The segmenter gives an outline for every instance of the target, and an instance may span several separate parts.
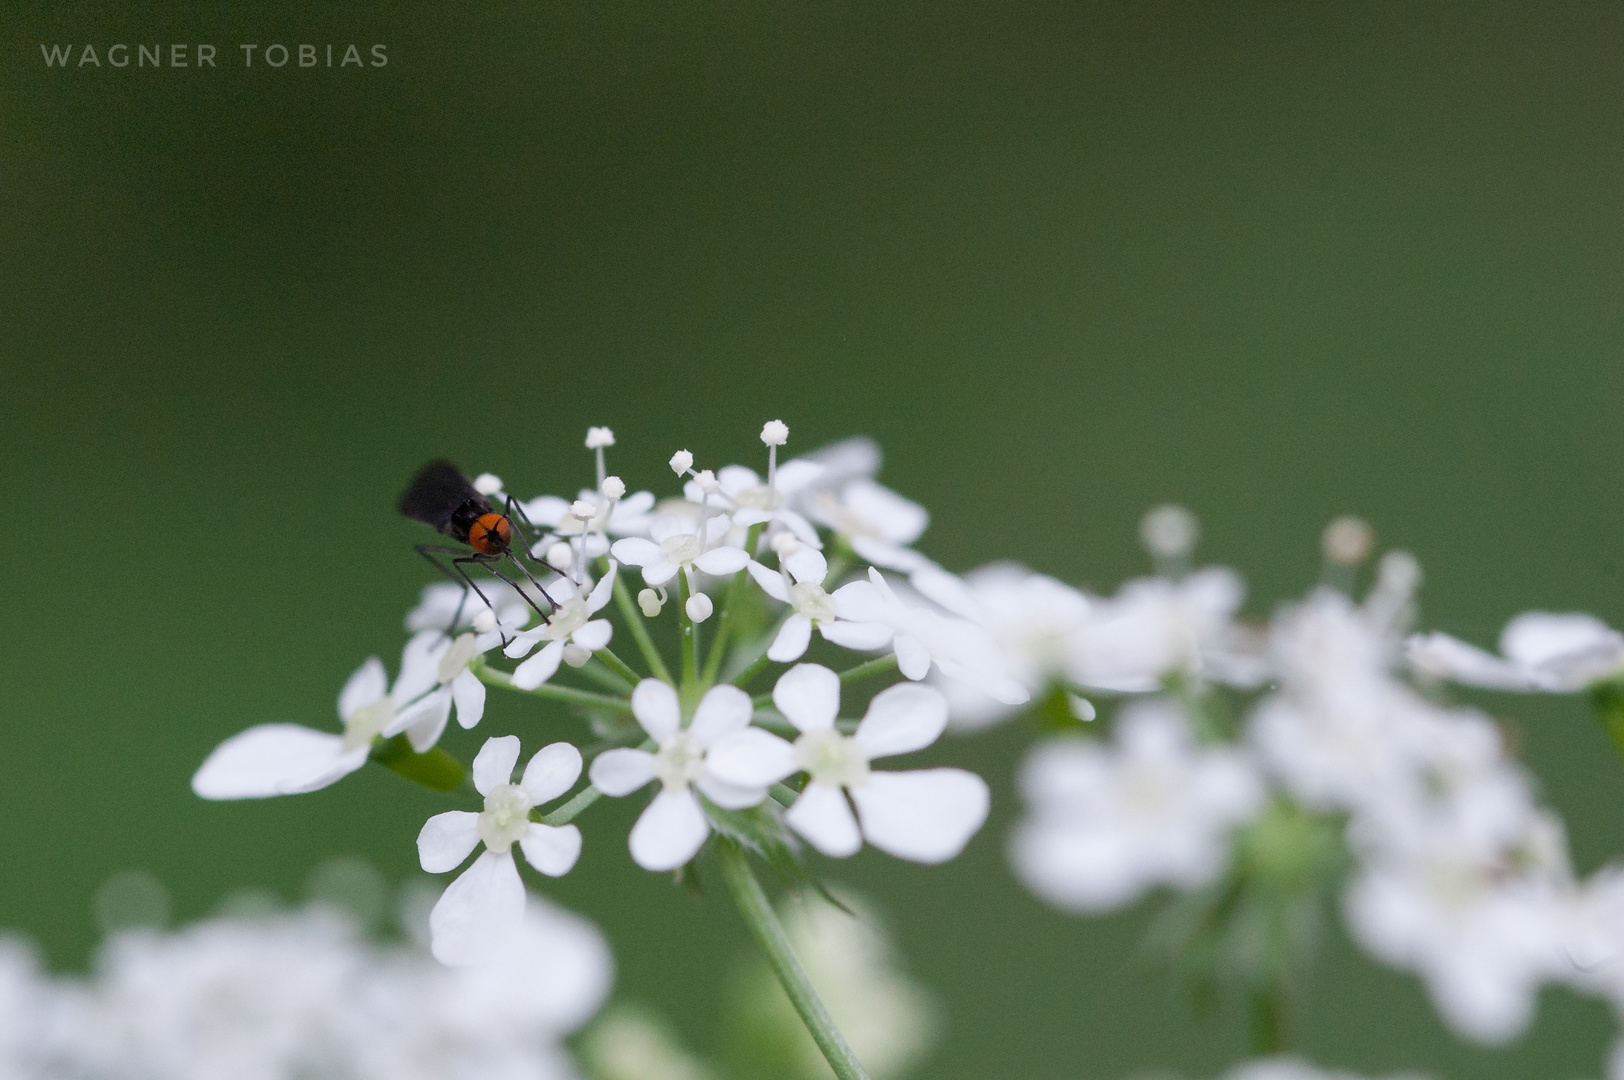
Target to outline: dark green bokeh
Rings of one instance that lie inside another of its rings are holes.
[[[1590,609],[1617,624],[1624,270],[1624,7],[1591,5],[1000,4],[486,6],[360,4],[302,14],[247,14],[235,6],[11,5],[0,69],[0,498],[13,542],[0,633],[8,673],[0,786],[0,922],[35,935],[59,966],[84,963],[93,888],[113,870],[145,866],[172,884],[180,917],[197,917],[232,887],[266,884],[291,897],[319,858],[358,851],[400,878],[413,871],[415,831],[444,802],[376,768],[312,797],[231,806],[195,802],[185,781],[214,742],[255,721],[331,723],[337,687],[368,653],[397,658],[401,615],[426,577],[391,501],[416,464],[435,454],[501,473],[518,492],[569,491],[587,476],[584,428],[615,427],[614,469],[636,484],[661,483],[666,456],[685,445],[707,463],[759,459],[758,425],[781,415],[799,448],[862,431],[886,445],[885,479],[934,510],[925,550],[955,568],[1006,556],[1099,588],[1141,569],[1132,529],[1147,505],[1178,499],[1203,515],[1205,556],[1245,570],[1260,614],[1313,579],[1318,531],[1333,514],[1356,510],[1424,561],[1428,621],[1487,642],[1507,615],[1532,606]],[[1195,1022],[1140,953],[1141,914],[1083,922],[1049,912],[1010,881],[1001,854],[1023,734],[1013,730],[941,750],[993,779],[995,817],[962,860],[929,870],[867,853],[832,870],[888,910],[915,972],[945,996],[952,1030],[930,1076],[1110,1077],[1153,1065],[1209,1074],[1241,1052],[1239,1024]],[[1414,981],[1374,967],[1337,944],[1299,1021],[1298,1047],[1323,1061],[1375,1072],[1417,1065],[1454,1078],[1596,1074],[1613,1025],[1602,1005],[1548,993],[1533,1033],[1508,1051],[1465,1050],[1446,1037]],[[553,891],[603,922],[618,948],[621,988],[664,1009],[702,1047],[742,928],[717,895],[702,903],[629,865],[622,843],[634,805],[593,811],[582,865]],[[1489,703],[1518,715],[1524,753],[1568,822],[1581,869],[1624,850],[1624,772],[1579,700]],[[39,42],[215,42],[219,70],[45,69]],[[241,70],[237,42],[387,43],[387,69]],[[570,730],[497,697],[490,723],[543,737]]]

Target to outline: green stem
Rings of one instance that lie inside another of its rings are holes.
[[[614,585],[614,597],[650,670],[656,678],[674,686],[674,681],[650,635],[641,613],[632,596],[623,576],[617,573]]]
[[[529,690],[513,687],[510,673],[489,667],[482,659],[476,659],[468,667],[481,681],[489,685],[573,704],[610,709],[630,713],[631,705],[629,699],[546,683]]]
[[[641,680],[641,676],[607,647],[598,651],[596,655],[607,666],[633,687]]]
[[[718,621],[718,627],[708,655],[703,674],[702,684],[708,688],[716,681],[730,636],[733,610],[745,586],[749,571],[740,569],[729,584]],[[753,557],[763,525],[758,524],[750,527],[747,533],[745,550]]]
[[[741,687],[745,686],[771,662],[763,650],[753,661],[730,680],[733,685]]]
[[[602,796],[602,792],[594,786],[590,785],[557,809],[541,817],[541,823],[551,826],[560,826],[568,823],[594,803]]]
[[[794,1007],[839,1080],[870,1080],[835,1026],[793,951],[786,934],[761,886],[754,876],[744,852],[737,844],[723,836],[716,836],[715,847],[723,878],[741,914]]]
[[[688,615],[687,602],[690,597],[690,591],[687,573],[679,570],[677,577],[678,585],[679,619],[681,635],[682,669],[682,688],[692,693],[698,684],[697,655],[697,628]]]

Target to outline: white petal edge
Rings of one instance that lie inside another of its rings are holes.
[[[850,793],[859,813],[864,837],[877,848],[899,858],[930,864],[945,862],[957,855],[986,820],[989,802],[988,786],[978,775],[957,769],[944,768],[903,772],[874,772]]]
[[[904,682],[890,687],[875,696],[855,733],[855,738],[871,758],[908,753],[932,745],[945,729],[948,717],[948,706],[944,694],[932,687]]]
[[[752,579],[772,598],[780,602],[789,603],[789,592],[781,573],[771,569],[752,559],[747,565],[747,569]]]
[[[563,641],[551,641],[543,649],[517,666],[512,674],[512,683],[515,688],[523,690],[533,690],[545,683],[556,673],[562,660],[564,645]]]
[[[478,814],[470,811],[450,811],[433,816],[426,821],[417,838],[421,869],[430,873],[444,873],[456,868],[470,855],[478,844]]]
[[[670,685],[659,680],[650,678],[642,680],[634,689],[631,700],[634,715],[647,733],[658,741],[662,741],[678,730],[681,724],[680,704],[676,692]]]
[[[741,786],[766,786],[781,780],[795,772],[797,767],[793,745],[783,738],[758,728],[748,728],[724,737],[708,749],[705,761],[707,770],[724,781]]]
[[[696,708],[690,729],[701,745],[707,747],[722,737],[740,731],[749,726],[753,712],[753,703],[750,695],[738,687],[722,684],[714,687],[705,694]]]
[[[630,833],[629,848],[634,861],[646,870],[661,871],[673,870],[687,863],[699,850],[708,835],[709,827],[697,798],[690,789],[685,788],[679,791],[661,791],[643,811]]]
[[[713,576],[727,576],[745,568],[750,560],[748,555],[742,548],[722,546],[703,553],[695,561],[695,566],[704,573]]]
[[[513,771],[520,755],[521,745],[518,737],[512,735],[487,739],[475,756],[471,769],[473,784],[480,794],[487,795],[497,787],[511,783]]]
[[[453,680],[451,688],[458,724],[465,729],[470,729],[478,724],[482,717],[486,699],[486,687],[472,672],[463,671]]]
[[[663,561],[663,554],[658,544],[640,537],[634,537],[616,541],[611,547],[612,556],[620,562],[640,567]]]
[[[768,790],[763,786],[741,785],[731,783],[707,771],[695,782],[698,788],[710,802],[723,809],[736,810],[755,806],[764,801]]]
[[[800,659],[806,651],[810,643],[812,627],[812,621],[806,616],[799,614],[791,614],[782,625],[767,652],[768,659],[777,662],[788,662]]]
[[[571,870],[578,859],[582,845],[582,837],[576,825],[552,826],[532,822],[519,843],[527,862],[538,871],[548,876],[559,877]]]
[[[229,738],[213,750],[191,779],[192,791],[203,799],[218,800],[260,798],[313,791],[332,783],[365,764],[369,748],[365,746],[345,751],[343,737],[291,724],[256,725]]]
[[[785,814],[785,822],[824,855],[837,858],[852,856],[861,848],[862,840],[857,823],[840,788],[812,781]]]
[[[654,776],[654,758],[652,754],[636,748],[617,748],[606,751],[595,758],[590,767],[589,774],[592,784],[606,795],[619,797],[629,794],[648,783]]]
[[[539,805],[551,801],[570,789],[580,776],[582,765],[582,758],[578,749],[568,742],[559,741],[548,745],[535,753],[527,764],[520,783],[534,804]]]
[[[525,905],[525,891],[511,853],[498,854],[486,851],[446,889],[430,914],[431,950],[436,959],[449,966],[462,966],[479,962],[505,947],[521,929]]]
[[[360,709],[381,699],[388,691],[387,675],[381,661],[375,656],[370,658],[350,676],[340,694],[338,704],[339,717],[347,720]]]
[[[839,677],[832,670],[817,664],[799,664],[779,678],[772,692],[774,704],[785,717],[801,731],[830,728],[838,715],[840,690]]]

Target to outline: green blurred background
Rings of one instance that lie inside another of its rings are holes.
[[[5,751],[0,757],[0,922],[35,936],[58,967],[82,966],[96,938],[89,900],[109,872],[147,867],[171,885],[180,918],[199,917],[233,888],[265,885],[292,899],[318,859],[360,852],[400,879],[414,871],[416,829],[442,802],[374,769],[312,797],[225,806],[194,801],[186,778],[219,738],[260,720],[332,725],[337,688],[368,653],[397,662],[402,614],[427,578],[392,501],[414,467],[433,455],[501,473],[518,493],[570,492],[587,476],[586,425],[614,427],[613,469],[637,486],[667,482],[663,460],[684,445],[709,463],[760,458],[759,424],[782,416],[798,449],[860,431],[885,444],[885,480],[933,509],[924,549],[954,568],[1005,556],[1101,589],[1142,568],[1133,527],[1148,505],[1177,499],[1203,516],[1203,556],[1244,570],[1258,614],[1312,582],[1323,523],[1352,510],[1423,560],[1427,621],[1483,641],[1525,607],[1589,608],[1618,625],[1624,292],[1624,6],[1397,3],[831,4],[406,5],[71,5],[13,2],[0,61],[0,497],[14,551],[4,575]],[[1083,922],[1048,911],[1011,882],[1001,856],[1024,731],[1009,729],[944,749],[994,782],[994,819],[961,860],[932,870],[867,853],[830,869],[887,910],[915,973],[943,995],[952,1028],[929,1077],[1114,1077],[1152,1066],[1211,1073],[1243,1053],[1239,1023],[1198,1020],[1143,955],[1141,914]],[[1509,1050],[1466,1050],[1447,1038],[1416,984],[1332,943],[1293,1040],[1319,1061],[1376,1072],[1416,1065],[1450,1077],[1596,1076],[1614,1025],[1601,1004],[1547,993],[1535,1029]],[[581,865],[553,893],[602,921],[616,945],[622,990],[658,1005],[697,1046],[709,1045],[721,974],[746,943],[734,914],[632,867],[622,846],[634,805],[593,812]],[[1624,849],[1624,773],[1579,701],[1503,701],[1587,871]],[[214,42],[219,70],[45,69],[39,43]],[[386,69],[241,69],[237,42],[388,44]],[[493,718],[545,734],[569,729],[497,700]]]

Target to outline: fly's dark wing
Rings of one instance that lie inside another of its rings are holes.
[[[470,502],[489,508],[487,500],[475,490],[467,477],[454,464],[441,460],[431,462],[422,467],[400,499],[398,508],[403,515],[434,527],[438,531],[450,535],[454,516]]]

